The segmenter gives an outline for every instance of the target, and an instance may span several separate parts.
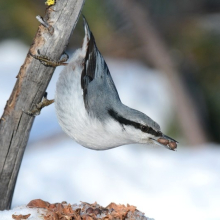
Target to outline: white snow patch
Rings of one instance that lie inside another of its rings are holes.
[[[0,220],[15,220],[12,217],[12,215],[24,215],[31,214],[29,218],[28,216],[28,220],[42,220],[42,214],[46,214],[45,213],[44,209],[38,208],[29,208],[24,205],[22,206],[21,206],[14,208],[11,210],[0,211]]]

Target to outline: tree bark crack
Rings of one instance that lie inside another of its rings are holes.
[[[7,150],[7,153],[6,153],[4,162],[2,167],[3,167],[2,171],[1,172],[0,177],[2,177],[3,171],[5,167],[6,162],[9,154],[11,145],[12,145],[12,141],[14,136],[14,132],[13,130],[11,137],[9,147]]]

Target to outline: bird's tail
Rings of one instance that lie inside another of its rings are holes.
[[[89,41],[91,38],[91,32],[89,26],[85,17],[83,15],[83,21],[85,32],[85,37],[86,35]]]
[[[85,53],[85,62],[90,59],[91,59],[90,62],[91,62],[95,65],[92,66],[95,66],[96,60],[96,54],[98,50],[96,45],[94,37],[90,29],[85,17],[83,16],[84,27],[85,31],[85,35],[83,43],[82,49]],[[95,71],[94,69],[93,71]]]
[[[83,21],[84,25],[85,35],[83,43],[83,45],[82,49],[85,51],[89,50],[89,54],[93,49],[95,47],[96,49],[96,45],[94,37],[91,31],[87,22],[86,18],[83,15]]]

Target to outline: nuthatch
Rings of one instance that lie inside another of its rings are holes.
[[[87,22],[84,17],[85,38],[84,38],[82,48],[75,51],[71,60],[68,65],[64,68],[60,74],[56,87],[55,103],[56,111],[59,123],[64,131],[77,142],[85,147],[96,150],[104,150],[127,144],[139,143],[146,144],[157,144],[162,145],[171,150],[175,150],[177,146],[177,141],[163,134],[160,129],[160,126],[149,117],[143,113],[128,107],[121,102],[116,88],[106,63],[103,57],[97,48],[94,37],[88,26]]]

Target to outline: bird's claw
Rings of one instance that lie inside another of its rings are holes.
[[[40,50],[38,49],[37,51],[39,55],[35,55],[30,52],[29,53],[31,56],[38,60],[44,65],[48,67],[55,67],[63,65],[67,65],[68,63],[65,62],[68,60],[69,56],[64,52],[59,61],[56,61],[52,60],[46,56],[40,54]],[[66,56],[63,56],[64,55]]]
[[[50,100],[47,99],[47,93],[45,92],[44,96],[41,102],[37,104],[36,103],[33,109],[33,110],[24,111],[26,110],[22,109],[22,111],[28,115],[33,116],[35,116],[40,115],[41,109],[45,107],[50,105],[50,104],[54,103],[54,99]]]

